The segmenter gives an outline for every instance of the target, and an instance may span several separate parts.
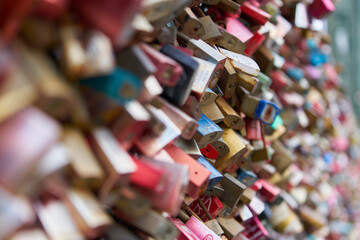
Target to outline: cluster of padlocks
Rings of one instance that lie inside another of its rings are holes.
[[[0,239],[19,240],[78,240],[82,239],[137,240],[142,239],[185,240],[346,239],[358,239],[359,201],[358,180],[360,152],[356,118],[341,86],[340,67],[331,57],[331,39],[327,33],[325,17],[336,9],[332,0],[101,0],[0,0]]]

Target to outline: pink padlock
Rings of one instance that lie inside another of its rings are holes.
[[[261,179],[259,180],[258,180],[262,186],[262,187],[263,188],[259,189],[259,193],[264,197],[265,197],[268,202],[274,202],[279,194],[280,194],[280,189],[276,186],[271,184],[265,180]]]
[[[265,228],[261,223],[259,219],[255,216],[254,217],[244,222],[243,225],[245,228],[243,234],[250,239],[255,240],[267,240],[269,235]]]
[[[218,236],[212,231],[204,224],[195,217],[193,216],[192,215],[186,224],[186,225],[196,236],[202,240],[220,240],[222,239]]]
[[[177,240],[201,240],[179,219],[175,218],[170,218],[170,220],[175,226],[179,231],[180,233],[178,236]]]
[[[251,39],[253,37],[253,33],[244,25],[238,20],[234,18],[229,17],[225,20],[227,21],[227,25],[226,30],[230,33],[232,34],[240,40],[240,41],[244,43]]]

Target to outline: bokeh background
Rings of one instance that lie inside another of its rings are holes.
[[[328,30],[332,38],[332,53],[335,61],[339,63],[342,69],[342,73],[341,74],[343,82],[343,86],[353,104],[353,108],[359,120],[360,114],[360,37],[360,0],[342,0],[336,2],[336,11],[328,17]]]

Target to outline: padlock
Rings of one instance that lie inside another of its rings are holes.
[[[194,82],[191,88],[192,93],[200,100],[205,92],[206,89],[213,77],[216,66],[214,63],[201,59],[202,58],[193,57],[193,59],[199,63],[199,67],[195,73],[194,76]]]
[[[202,113],[202,111],[199,102],[195,96],[192,96],[190,95],[185,102],[185,104],[184,105],[180,107],[180,109],[198,121],[200,120]]]
[[[251,210],[253,214],[258,216],[264,212],[265,208],[265,204],[261,199],[256,196],[255,196],[251,199],[250,204],[248,204],[249,209]]]
[[[173,46],[168,44],[165,44],[160,51],[167,56],[170,57],[182,66],[183,72],[180,78],[175,86],[170,87],[166,86],[164,89],[163,96],[170,101],[176,105],[183,106],[190,94],[192,83],[193,85],[194,79],[194,75],[199,66],[199,64],[193,59]]]
[[[133,73],[143,81],[149,76],[155,73],[156,69],[155,65],[154,65],[144,52],[139,46],[132,46],[121,50],[117,52],[116,55],[117,62],[120,67],[128,71]]]
[[[204,156],[204,157],[212,159],[216,159],[218,155],[217,151],[216,150],[212,145],[209,144],[207,145],[199,151],[201,151],[201,152]]]
[[[244,50],[244,54],[247,56],[251,57],[258,48],[264,43],[265,39],[266,39],[264,35],[260,34],[257,32],[256,32],[251,39],[247,42],[246,43],[246,49]]]
[[[283,173],[290,165],[290,164],[294,162],[295,158],[294,154],[288,149],[278,140],[274,142],[273,142],[271,146],[275,151],[274,155],[272,156],[271,163],[280,173]]]
[[[249,208],[246,204],[242,203],[243,201],[242,199],[241,202],[237,207],[238,209],[238,214],[240,214],[236,217],[242,222],[245,222],[250,219],[253,218],[254,215],[253,214]],[[251,188],[248,188],[244,191],[246,191]],[[244,193],[245,195],[245,192]],[[243,197],[242,198],[243,200]]]
[[[115,60],[111,43],[108,37],[104,34],[98,31],[93,31],[88,35],[86,37],[86,44],[84,47],[77,36],[78,32],[74,25],[65,25],[60,30],[60,34],[63,54],[62,55],[61,62],[67,76],[72,80],[77,80],[81,78],[109,74],[115,69]]]
[[[151,41],[155,39],[154,32],[155,29],[154,28],[151,24],[149,20],[142,14],[140,13],[136,13],[135,17],[131,23],[132,26],[135,32],[135,34],[133,40],[133,41],[137,41],[138,39],[142,39],[145,41]]]
[[[214,196],[218,197],[222,195],[224,193],[224,189],[219,182],[218,184],[217,184],[210,188],[206,190],[204,194],[208,196]]]
[[[91,144],[92,144],[99,159],[107,172],[108,176],[105,182],[101,188],[99,193],[101,199],[105,199],[107,195],[117,183],[128,183],[131,173],[136,172],[136,166],[130,155],[121,147],[114,136],[109,129],[103,127],[93,128],[91,133],[92,135]]]
[[[239,10],[240,9],[240,5],[233,1],[229,0],[220,0],[217,4],[216,6],[222,10],[226,12],[233,13],[231,14],[236,14]]]
[[[179,148],[173,145],[166,147],[165,149],[168,153],[174,160],[177,163],[183,164],[189,167],[189,173],[190,171],[189,180],[189,184],[186,193],[190,196],[195,199],[197,199],[199,193],[203,190],[205,190],[204,187],[206,188],[209,176],[211,174],[209,170],[208,170],[199,163],[197,162]]]
[[[240,130],[245,126],[245,122],[244,121],[239,115],[228,103],[224,98],[220,97],[216,99],[216,103],[224,116],[224,120],[223,121],[227,127],[229,127],[236,130]]]
[[[105,230],[112,224],[112,220],[110,216],[106,213],[101,204],[95,197],[92,193],[85,189],[77,188],[70,188],[67,192],[65,198],[65,204],[69,210],[70,214],[75,221],[78,228],[86,237],[90,238],[94,238],[102,235]]]
[[[69,239],[67,240],[74,239],[85,239],[80,230],[76,225],[75,219],[71,217],[70,210],[66,207],[64,203],[58,200],[53,200],[45,204],[37,202],[35,206],[36,212],[41,223],[47,235],[53,239]]]
[[[267,180],[260,179],[258,180],[262,187],[260,188],[258,192],[268,201],[266,202],[274,202],[279,195],[280,194],[280,190],[278,187],[274,186],[266,181]]]
[[[147,110],[137,101],[132,101],[125,104],[116,118],[111,125],[111,129],[119,143],[128,151],[133,145],[136,139],[144,132],[150,121],[151,116]]]
[[[219,217],[217,219],[219,223],[223,229],[226,237],[230,239],[236,238],[244,229],[244,225],[243,227],[235,218],[229,218]]]
[[[203,156],[195,140],[194,139],[188,140],[186,140],[180,137],[181,138],[176,138],[174,141],[174,145],[180,148],[187,154],[193,158],[196,159],[198,159]]]
[[[205,106],[203,105],[208,105],[214,102],[218,96],[212,89],[208,88],[207,88],[204,93],[201,99],[200,100],[200,105]]]
[[[200,238],[199,238],[180,220],[176,218],[170,218],[170,220],[173,224],[178,230],[180,234],[179,235],[177,238],[177,239],[182,240],[200,240]]]
[[[103,182],[105,177],[105,173],[103,169],[99,163],[95,155],[91,149],[89,144],[80,131],[74,128],[64,128],[62,138],[66,146],[69,153],[70,159],[70,163],[71,171],[74,173],[76,181],[82,182],[86,185],[92,188],[98,188]]]
[[[278,205],[276,205],[271,208],[272,210],[272,215],[269,220],[270,222],[277,231],[284,233],[298,233],[303,232],[304,228],[298,217],[289,207],[285,202],[283,202]]]
[[[214,23],[210,16],[206,15],[208,16],[206,16],[199,18],[199,20],[203,26],[205,30],[205,35],[202,36],[201,39],[206,42],[207,42],[211,45],[213,45],[222,40],[224,38],[218,29],[217,25]]]
[[[153,210],[149,210],[144,215],[136,217],[134,216],[121,213],[117,212],[116,216],[122,220],[132,225],[136,228],[156,239],[163,240],[169,239],[173,239],[177,237],[179,233],[177,229],[171,222],[171,221],[164,217],[159,213]]]
[[[202,239],[207,239],[220,240],[222,239],[213,232],[205,225],[203,223],[193,216],[191,216],[189,220],[185,225],[199,238]]]
[[[137,76],[132,73],[118,67],[109,75],[96,77],[86,78],[81,80],[80,83],[81,87],[85,88],[89,88],[95,91],[99,91],[109,98],[115,101],[120,104],[124,104],[136,98],[139,94],[142,87],[142,82]]]
[[[234,69],[239,72],[240,71],[255,77],[259,74],[260,70],[260,69],[257,63],[252,59],[244,55],[234,52],[224,49],[219,47],[220,52],[229,59],[230,62]]]
[[[245,184],[246,186],[251,187],[255,182],[258,178],[257,177],[252,171],[248,171],[244,169],[240,168],[237,170],[237,174],[238,174],[236,178],[238,180]]]
[[[119,213],[126,214],[136,217],[142,216],[148,212],[152,205],[150,200],[141,193],[135,188],[131,188],[127,186],[123,186],[119,185],[116,189],[110,192],[102,202],[104,204],[108,206],[113,206],[111,213],[115,214]]]
[[[171,162],[167,162],[156,159],[146,159],[146,162],[159,169],[163,172],[163,176],[162,180],[160,184],[155,191],[142,188],[136,188],[141,194],[151,201],[151,206],[159,211],[164,211],[168,213],[172,216],[176,216],[183,201],[186,189],[187,189],[189,178],[189,168],[185,165]]]
[[[224,56],[211,46],[200,39],[199,40],[191,39],[186,36],[182,34],[178,34],[179,38],[186,42],[187,48],[192,49],[194,52],[194,56],[195,56],[208,61],[212,63],[216,64],[216,66],[214,72],[212,76],[209,84],[209,88],[214,88],[216,85],[222,73],[226,59]]]
[[[145,189],[153,191],[157,191],[163,189],[164,176],[164,172],[161,169],[157,168],[146,162],[138,159],[136,157],[132,156],[133,161],[136,165],[136,171],[130,175],[130,183],[138,186]]]
[[[313,4],[308,5],[308,10],[309,14],[316,18],[320,19],[324,17],[335,10],[335,6],[333,2],[329,0],[315,0],[311,3]]]
[[[169,57],[163,54],[159,51],[146,44],[142,43],[143,44],[139,44],[139,46],[156,67],[156,71],[155,71],[154,75],[158,81],[162,84],[166,86],[175,86],[177,83],[183,71],[181,65]]]
[[[205,28],[191,9],[190,7],[186,7],[176,18],[176,19],[181,25],[181,31],[187,36],[191,38],[196,40],[202,38],[206,33]]]
[[[218,197],[214,196],[208,196],[204,195],[200,197],[199,198],[210,215],[211,216],[207,216],[207,215],[198,201],[193,201],[189,206],[199,218],[205,222],[206,222],[217,217],[224,207]],[[211,217],[211,218],[208,217],[212,216]]]
[[[146,18],[151,22],[153,22],[162,18],[165,17],[170,14],[175,3],[173,0],[146,0],[144,1],[143,2],[143,13]]]
[[[259,66],[262,72],[268,75],[272,69],[274,65],[274,55],[273,54],[269,49],[264,46],[260,46],[257,50],[252,56],[252,57],[256,62]],[[275,62],[275,63],[279,63],[277,62]]]
[[[181,135],[181,131],[169,117],[162,110],[155,107],[151,105],[146,105],[149,112],[156,116],[159,121],[164,125],[165,129],[162,129],[160,134],[154,134],[154,131],[141,136],[140,138],[136,140],[135,145],[142,151],[145,156],[149,157],[153,156],[166,146],[170,144],[173,140]]]
[[[174,4],[171,9],[171,13],[157,20],[151,22],[151,23],[154,27],[156,31],[161,30],[159,29],[164,29],[163,27],[173,20],[176,16],[180,15],[184,10],[184,8],[189,6],[192,2],[191,0],[182,0],[178,1],[174,1]]]
[[[219,46],[231,51],[238,53],[243,53],[246,47],[245,43],[239,39],[237,33],[231,33],[219,25],[217,26],[219,31],[222,35],[223,39],[222,39],[216,44]]]
[[[246,186],[228,173],[225,173],[221,183],[224,189],[224,193],[219,197],[221,201],[231,208],[231,209],[235,207],[238,204],[243,193],[246,188]]]
[[[236,73],[234,69],[231,65],[228,59],[227,59],[224,66],[224,69],[220,77],[218,84],[224,94],[224,98],[227,99],[231,98],[234,95],[236,87],[237,81],[237,77]]]
[[[200,148],[207,145],[208,144],[214,142],[220,138],[223,134],[224,131],[207,117],[203,114],[199,122],[198,121],[199,126],[195,135],[194,134],[194,138],[197,142]]]
[[[243,233],[247,238],[257,240],[265,240],[269,238],[269,234],[258,218],[255,215],[254,217],[250,219],[243,223],[243,225],[245,228],[244,232]]]
[[[279,108],[273,103],[250,95],[244,95],[242,99],[241,107],[241,111],[245,113],[246,115],[250,117],[255,118],[266,124],[272,124],[276,116],[277,116],[279,112]]]
[[[181,131],[181,137],[188,140],[192,139],[192,138],[195,133],[197,128],[198,128],[198,124],[196,120],[190,117],[185,113],[166,101],[160,97],[158,97],[152,101],[152,105],[156,107],[161,109],[176,125]]]
[[[223,157],[230,151],[229,148],[225,142],[222,138],[221,138],[216,141],[210,144],[216,149],[217,153],[218,151],[218,156],[221,157]]]
[[[249,2],[244,2],[241,6],[241,16],[245,16],[252,21],[257,24],[264,25],[270,20],[271,16],[270,14],[253,5]]]
[[[259,80],[255,77],[249,75],[241,72],[237,73],[237,83],[251,93],[255,93],[259,88]]]
[[[235,131],[230,128],[227,128],[223,123],[221,126],[224,132],[225,133],[221,136],[229,148],[229,152],[224,156],[222,157],[218,157],[214,165],[219,171],[221,171],[233,163],[247,151],[247,149],[244,143],[243,142],[235,132]]]
[[[223,121],[225,117],[216,103],[217,102],[212,102],[206,105],[201,105],[201,107],[203,114],[207,116],[213,122],[218,124]]]
[[[306,5],[303,3],[300,2],[296,4],[295,10],[294,23],[296,27],[301,28],[309,28],[310,24],[309,18],[309,14],[307,9],[307,5]]]
[[[85,73],[86,65],[87,58],[85,50],[82,46],[81,42],[77,37],[78,32],[75,26],[68,25],[70,26],[64,26],[60,29],[60,33],[61,43],[63,54],[61,63],[66,74],[70,79],[77,79],[81,77],[84,77]]]
[[[247,42],[249,40],[253,37],[253,33],[244,25],[238,20],[238,19],[229,17],[225,19],[227,20],[226,29],[227,31],[232,34],[237,38],[243,43]],[[244,50],[246,46],[244,44]]]
[[[268,146],[264,146],[263,141],[260,141],[257,140],[253,141],[254,148],[252,152],[250,157],[251,157],[252,162],[257,163],[255,162],[260,162],[265,161],[269,159]]]
[[[60,129],[58,123],[53,119],[35,107],[28,107],[18,112],[0,123],[0,154],[4,156],[0,161],[0,184],[5,187],[15,192],[21,187],[21,183],[24,179],[36,166],[42,154],[49,150],[58,140],[60,136]],[[30,136],[37,136],[31,140],[31,144],[27,144]]]

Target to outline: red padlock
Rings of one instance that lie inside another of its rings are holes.
[[[248,2],[244,2],[241,6],[241,14],[246,16],[252,21],[257,24],[264,25],[268,22],[271,17],[272,16],[268,13],[255,6]]]
[[[205,148],[200,149],[201,153],[206,157],[212,159],[216,159],[218,155],[218,152],[216,150],[212,145],[208,144],[207,145]]]
[[[256,32],[251,39],[247,42],[246,43],[246,49],[244,50],[244,54],[250,57],[251,56],[254,54],[257,49],[261,46],[264,41],[266,37],[263,35]]]
[[[334,3],[330,0],[314,0],[313,3],[308,6],[308,11],[310,14],[312,16],[316,18],[320,19],[324,17],[330,13],[334,11],[335,11],[335,7]]]
[[[154,191],[161,191],[164,185],[163,176],[164,171],[144,161],[140,160],[133,156],[132,157],[133,160],[136,165],[137,170],[135,172],[131,174],[130,178],[130,182],[146,189]]]
[[[198,195],[204,187],[206,187],[208,179],[210,175],[210,170],[209,172],[206,168],[196,161],[182,150],[174,145],[172,145],[165,148],[165,149],[169,155],[173,158],[176,163],[179,163],[188,166],[190,172],[189,179],[189,184],[186,193],[193,198],[196,199],[198,198]]]
[[[213,218],[217,217],[218,215],[222,210],[224,206],[223,205],[219,198],[215,196],[210,196],[202,195],[202,196],[198,198],[203,202],[205,206],[208,210],[210,214]],[[198,202],[199,201],[193,201],[189,206],[194,212],[197,216],[198,216],[205,222],[209,220],[205,213]]]

